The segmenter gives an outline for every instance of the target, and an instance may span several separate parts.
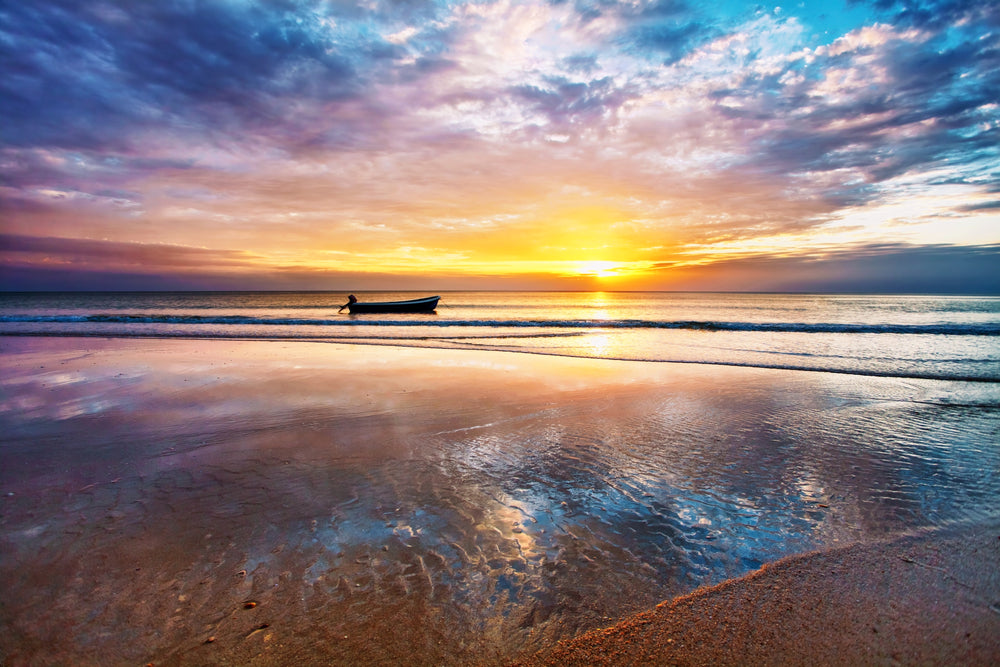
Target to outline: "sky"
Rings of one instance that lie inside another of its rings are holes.
[[[260,289],[373,290],[528,289],[919,292],[1000,293],[1000,4],[992,0],[810,0],[781,4],[663,0],[434,0],[117,0],[0,1],[0,289]]]

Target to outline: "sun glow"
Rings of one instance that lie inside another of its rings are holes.
[[[618,275],[620,270],[623,266],[621,263],[609,261],[584,261],[575,263],[573,268],[574,272],[578,275],[600,277],[609,277]]]

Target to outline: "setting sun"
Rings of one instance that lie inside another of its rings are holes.
[[[623,266],[621,263],[609,261],[586,261],[575,264],[575,273],[579,275],[599,277],[609,277],[618,275]]]

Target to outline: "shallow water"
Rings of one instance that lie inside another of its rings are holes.
[[[323,343],[3,338],[0,461],[2,624],[1,650],[12,662],[162,664],[326,661],[338,664],[436,664],[499,663],[695,588],[748,572],[777,557],[910,529],[994,517],[1000,492],[1000,389],[998,385],[736,368],[565,359],[499,353],[334,345]]]
[[[0,334],[255,339],[301,339],[443,348],[488,349],[577,357],[815,370],[880,376],[1000,382],[1000,297],[956,296],[660,293],[445,292],[435,314],[356,316],[336,311],[347,295],[326,292],[234,293],[151,293],[0,293]],[[412,298],[412,293],[361,293],[362,302]]]

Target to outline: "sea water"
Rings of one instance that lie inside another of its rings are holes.
[[[919,529],[995,519],[1000,495],[1000,299],[977,297],[603,293],[444,293],[434,314],[352,316],[337,311],[347,294],[309,293],[119,293],[3,294],[0,301],[0,461],[0,586],[5,592],[0,649],[17,662],[212,662],[214,649],[245,663],[270,648],[323,664],[498,664],[695,588],[746,573],[775,558]],[[413,293],[358,294],[361,301],[413,298]]]
[[[937,296],[569,292],[445,292],[435,313],[350,315],[337,309],[348,301],[345,294],[326,292],[161,292],[153,293],[8,293],[0,295],[0,334],[257,339],[303,339],[432,347],[485,349],[622,360],[735,365],[913,378],[1000,381],[1000,297]],[[361,302],[415,298],[414,293],[357,293]]]

